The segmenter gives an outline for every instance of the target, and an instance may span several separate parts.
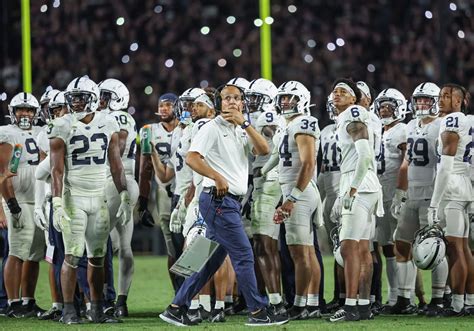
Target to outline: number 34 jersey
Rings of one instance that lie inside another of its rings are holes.
[[[42,127],[34,127],[30,130],[23,130],[14,124],[0,127],[0,144],[6,143],[12,145],[12,152],[15,145],[20,143],[22,146],[22,152],[18,169],[18,175],[12,178],[13,186],[16,198],[19,202],[30,203],[34,203],[34,195],[35,173],[36,167],[40,161],[40,151],[37,144],[37,137]]]
[[[49,124],[48,133],[48,138],[59,138],[63,140],[66,146],[65,174],[64,179],[64,189],[69,191],[72,196],[103,196],[106,182],[107,162],[107,157],[108,149],[112,134],[119,131],[119,127],[116,120],[111,116],[101,112],[96,112],[92,121],[88,125],[75,119],[74,115],[68,114],[55,120]]]
[[[412,200],[421,200],[430,199],[433,193],[436,170],[436,166],[438,158],[436,150],[436,146],[441,120],[440,118],[436,118],[435,120],[427,124],[423,124],[416,119],[411,120],[407,125],[407,149],[406,158],[408,161],[408,198]]]
[[[301,165],[300,155],[296,141],[296,136],[300,134],[310,135],[316,139],[315,144],[315,158],[317,155],[319,145],[317,141],[320,136],[320,130],[318,126],[318,121],[315,117],[309,116],[299,116],[288,123],[283,131],[278,145],[279,157],[279,176],[280,184],[294,183],[295,185],[302,163]],[[316,166],[315,171],[314,178],[316,178]]]

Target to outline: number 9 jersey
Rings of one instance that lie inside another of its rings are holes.
[[[6,143],[12,145],[12,154],[15,144],[22,144],[22,152],[17,173],[17,176],[12,178],[12,182],[16,198],[17,198],[18,202],[30,203],[34,203],[34,193],[35,175],[36,167],[40,161],[40,150],[37,144],[37,137],[42,127],[33,126],[31,130],[22,130],[16,125],[7,125],[0,128],[0,144]]]
[[[109,144],[112,134],[119,131],[119,127],[116,120],[109,115],[101,112],[96,112],[93,119],[88,125],[75,119],[74,115],[68,114],[55,120],[48,125],[48,139],[59,138],[63,140],[66,146],[66,157],[64,183],[64,190],[69,192],[72,196],[103,196],[106,184],[107,160],[107,156]]]
[[[310,135],[311,136],[318,140],[320,136],[320,130],[318,125],[318,121],[315,117],[309,116],[299,116],[289,122],[281,135],[280,141],[278,145],[279,157],[279,176],[280,184],[296,183],[297,178],[302,165],[301,162],[297,143],[296,142],[296,136],[300,134]],[[315,143],[315,157],[317,156],[319,145],[317,141]],[[317,167],[315,167],[315,173],[313,178],[316,178]]]
[[[438,118],[427,124],[422,124],[420,120],[414,119],[407,124],[407,147],[406,158],[408,161],[408,198],[411,200],[422,200],[431,199],[434,188],[434,183],[436,172],[436,166],[438,158],[436,150],[436,146],[441,120],[440,118]]]

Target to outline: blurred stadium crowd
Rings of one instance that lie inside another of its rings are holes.
[[[38,98],[49,85],[62,90],[74,76],[87,73],[97,82],[112,77],[125,81],[131,93],[131,111],[140,125],[153,118],[159,94],[169,91],[179,94],[189,87],[213,85],[236,76],[252,79],[260,77],[260,46],[258,0],[246,0],[227,2],[215,0],[202,1],[178,0],[112,1],[108,0],[54,1],[31,1],[32,60],[33,66],[33,92]],[[273,80],[277,86],[283,81],[297,79],[310,88],[317,117],[325,124],[327,117],[324,107],[331,83],[336,77],[346,76],[366,81],[379,90],[389,86],[396,87],[408,98],[416,85],[425,80],[438,82],[455,81],[474,91],[474,61],[470,60],[474,49],[474,2],[467,0],[448,1],[410,0],[390,1],[386,0],[344,1],[306,0],[275,0],[271,2],[272,32]],[[7,115],[7,100],[21,89],[21,19],[19,1],[2,1],[1,8],[0,107],[2,114]],[[6,122],[5,116],[0,116],[0,125]]]

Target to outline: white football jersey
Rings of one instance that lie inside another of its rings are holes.
[[[469,176],[470,176],[470,157],[472,145],[472,137],[469,132],[472,131],[471,124],[465,114],[461,112],[455,112],[442,117],[440,126],[437,149],[438,155],[442,155],[443,145],[441,135],[445,132],[454,132],[458,134],[459,138],[458,146],[455,154],[453,167],[446,190],[443,196],[443,199],[461,201],[470,201],[474,198]]]
[[[426,125],[422,125],[421,122],[416,119],[411,120],[407,125],[406,129],[407,133],[407,149],[406,158],[408,161],[408,198],[412,200],[421,200],[430,199],[433,193],[436,170],[436,166],[438,158],[436,147],[441,120],[440,118],[436,118],[435,120]]]
[[[315,146],[315,156],[317,156],[319,145],[317,140],[320,138],[320,131],[318,125],[318,121],[315,117],[303,115],[300,115],[287,124],[286,128],[283,130],[280,141],[278,145],[279,157],[279,164],[278,168],[280,184],[295,183],[301,168],[301,164],[300,155],[296,141],[296,135],[301,134],[310,135],[316,139]],[[317,170],[315,167],[315,173],[314,177],[316,177]]]
[[[95,112],[94,117],[90,123],[86,124],[77,120],[73,115],[68,114],[49,123],[48,138],[60,138],[65,142],[66,148],[66,155],[64,185],[64,190],[68,190],[71,195],[82,196],[92,196],[99,197],[103,195],[106,184],[106,180],[108,165],[108,157],[107,153],[112,134],[119,131],[119,127],[115,119],[103,112]]]
[[[187,189],[192,182],[193,172],[191,168],[187,165],[185,161],[187,153],[189,149],[191,141],[191,136],[193,124],[191,124],[184,128],[181,138],[175,153],[172,156],[168,167],[172,167],[174,169],[175,177],[175,189],[174,193],[177,195],[181,195],[185,193]]]
[[[12,183],[16,198],[19,202],[34,203],[34,193],[35,175],[36,167],[40,161],[40,150],[37,143],[37,136],[42,129],[41,127],[33,126],[31,130],[22,130],[16,125],[8,125],[0,127],[0,144],[5,143],[10,144],[14,148],[16,144],[22,144],[22,152],[16,176],[12,178]]]
[[[470,158],[470,176],[471,182],[474,182],[474,115],[467,115],[468,121],[469,119],[470,127],[469,134],[471,138]]]
[[[109,113],[109,116],[113,116],[116,120],[120,130],[125,130],[128,134],[126,141],[126,144],[124,152],[122,156],[122,160],[126,176],[134,176],[135,172],[136,141],[137,137],[137,130],[136,123],[133,117],[129,113],[122,111],[113,111]]]
[[[339,193],[343,194],[348,190],[353,178],[353,175],[357,165],[358,157],[354,142],[352,138],[347,131],[347,127],[350,123],[357,122],[363,123],[367,126],[369,146],[375,146],[376,134],[377,127],[374,128],[374,122],[371,118],[370,113],[366,110],[360,107],[353,107],[349,106],[345,111],[338,115],[337,120],[337,126],[338,146],[341,151],[341,155],[342,159],[340,169],[341,167],[341,180]],[[371,157],[374,161],[369,167],[368,171],[358,190],[360,192],[377,192],[381,188],[375,172],[375,154],[374,150],[371,150]]]
[[[320,144],[322,155],[322,167],[324,172],[340,172],[341,152],[337,145],[337,128],[336,124],[330,124],[325,127],[321,132],[320,139]]]
[[[402,123],[398,123],[389,129],[384,131],[382,137],[382,141],[379,153],[377,156],[377,172],[380,181],[383,187],[388,186],[393,186],[397,181],[398,174],[401,164],[403,161],[403,151],[398,147],[406,142],[406,124]],[[384,197],[388,197],[387,196],[384,189]]]
[[[255,124],[255,128],[257,132],[261,134],[267,142],[269,146],[271,151],[272,151],[274,147],[273,138],[270,138],[262,134],[262,130],[266,126],[277,126],[277,131],[276,129],[275,136],[284,126],[284,122],[281,121],[281,117],[274,111],[268,111],[261,113],[259,117]],[[252,170],[254,169],[263,167],[270,157],[272,153],[265,155],[257,155],[254,160],[252,164]]]
[[[48,136],[47,134],[48,126],[45,126],[41,128],[40,133],[39,131],[36,141],[37,139],[37,144],[40,150],[46,154],[49,154],[50,149]]]
[[[381,149],[382,139],[382,130],[383,126],[381,121],[379,117],[376,114],[369,111],[369,113],[370,125],[373,131],[374,135],[374,141],[373,145],[374,149],[374,154],[376,157],[379,153]],[[374,169],[377,169],[377,159],[375,156],[374,161]]]
[[[211,121],[211,119],[209,118],[204,118],[197,120],[193,125],[193,126],[191,130],[191,141],[193,140],[196,135],[203,126]],[[194,171],[193,172],[193,183],[195,187],[195,196],[199,196],[202,190],[202,188],[203,176]],[[188,149],[189,151],[189,146]]]

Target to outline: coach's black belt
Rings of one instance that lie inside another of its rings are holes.
[[[212,186],[213,187],[207,187],[203,188],[203,192],[211,195],[215,198],[217,198],[217,191],[216,187]],[[239,202],[239,203],[242,202],[243,198],[243,196],[235,195],[228,192],[224,195],[235,200]]]

